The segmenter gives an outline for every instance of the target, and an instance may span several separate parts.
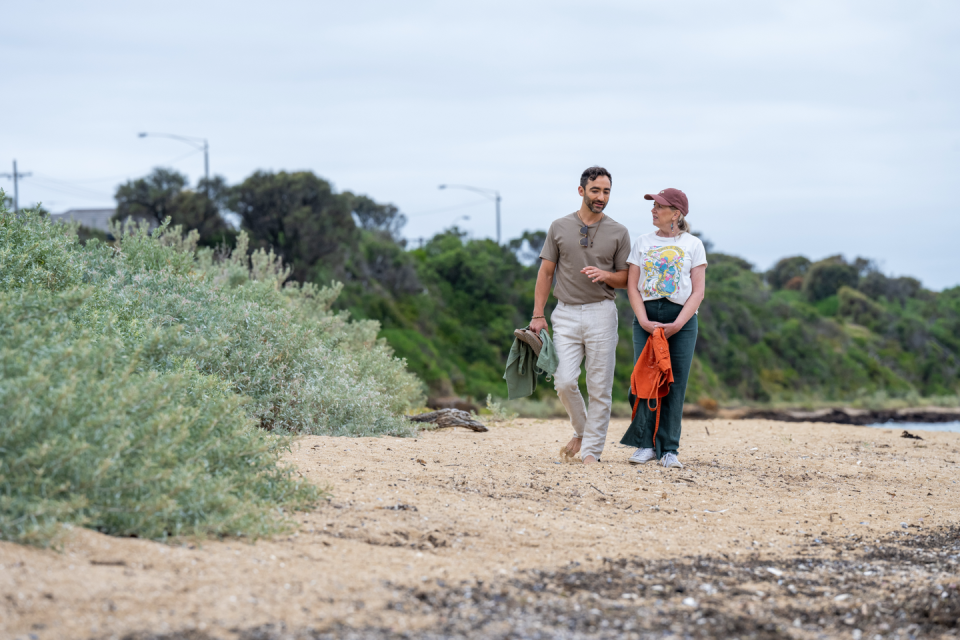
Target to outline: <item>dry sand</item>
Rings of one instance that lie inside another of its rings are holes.
[[[168,637],[173,638],[386,637],[399,632],[436,637],[626,637],[664,632],[763,637],[839,635],[950,634],[957,629],[957,550],[959,433],[920,432],[924,440],[903,439],[897,429],[749,420],[685,421],[680,457],[684,470],[665,470],[652,464],[636,467],[625,462],[632,450],[616,444],[627,423],[613,422],[601,465],[559,464],[558,451],[571,432],[564,421],[517,420],[478,434],[460,429],[426,432],[416,439],[303,437],[288,457],[306,478],[330,489],[330,499],[311,512],[297,514],[298,529],[290,535],[251,544],[235,539],[170,545],[76,530],[59,553],[0,542],[0,638]]]

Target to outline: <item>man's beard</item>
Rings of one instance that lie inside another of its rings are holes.
[[[587,196],[586,201],[589,209],[594,212],[602,212],[605,207],[607,203],[605,202],[599,206],[599,210],[595,209],[594,205],[597,201],[588,197]]]

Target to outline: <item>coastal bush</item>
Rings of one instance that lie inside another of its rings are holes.
[[[342,435],[411,434],[402,412],[420,400],[420,383],[377,337],[378,324],[329,311],[340,286],[283,285],[289,273],[272,252],[258,251],[249,256],[245,235],[230,254],[216,256],[212,249],[196,249],[197,236],[162,226],[150,232],[144,224],[113,228],[114,247],[92,238],[84,247],[69,230],[27,210],[15,215],[0,207],[0,416],[0,537],[39,545],[52,541],[61,523],[85,524],[108,533],[156,538],[174,535],[261,535],[284,527],[281,511],[310,503],[320,495],[278,462],[289,440],[278,434],[321,433]]]
[[[320,492],[277,463],[287,443],[286,439],[259,431],[244,410],[242,397],[230,392],[219,379],[198,373],[192,362],[185,361],[163,373],[146,370],[137,350],[130,350],[118,336],[108,337],[72,327],[70,311],[85,302],[84,292],[53,293],[20,290],[0,292],[0,411],[5,419],[0,435],[0,538],[38,545],[55,541],[61,524],[84,525],[109,534],[159,539],[180,535],[265,535],[285,529],[283,510],[305,506],[318,499]],[[151,330],[144,337],[144,343],[154,347],[166,339],[164,330]]]
[[[338,435],[410,435],[411,427],[401,414],[420,400],[420,383],[377,335],[378,325],[375,321],[350,321],[347,313],[332,313],[329,308],[340,292],[339,284],[321,288],[311,284],[283,284],[289,274],[275,254],[259,250],[248,256],[246,236],[241,233],[235,250],[217,261],[209,248],[194,252],[196,237],[162,227],[149,234],[145,226],[128,225],[113,232],[119,240],[119,254],[102,246],[90,248],[91,276],[99,283],[96,304],[88,305],[77,314],[78,323],[98,324],[103,311],[122,310],[123,324],[116,329],[131,337],[143,326],[169,326],[172,331],[162,350],[148,355],[150,367],[161,371],[187,357],[196,363],[198,371],[223,379],[235,392],[249,397],[248,411],[263,429],[280,432]]]

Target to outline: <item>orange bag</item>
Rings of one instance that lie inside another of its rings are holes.
[[[670,392],[670,386],[674,381],[668,343],[662,328],[657,327],[648,340],[636,363],[631,376],[631,392],[636,398],[634,404],[632,418],[635,419],[640,399],[646,399],[648,409],[656,412],[656,421],[653,436],[654,449],[656,445],[656,436],[659,425],[660,409],[661,404],[659,399],[664,397]],[[651,401],[656,402],[656,406],[651,406]]]

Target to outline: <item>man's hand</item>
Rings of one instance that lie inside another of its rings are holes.
[[[549,332],[549,327],[547,322],[544,317],[530,320],[529,329],[535,332],[539,336],[541,330],[546,328]]]
[[[601,282],[608,283],[608,281],[614,274],[610,272],[604,271],[592,266],[589,266],[581,269],[581,273],[585,274],[594,283]]]

